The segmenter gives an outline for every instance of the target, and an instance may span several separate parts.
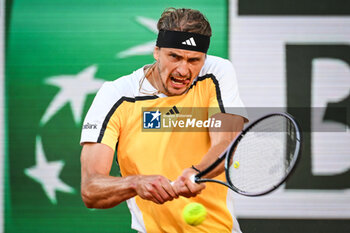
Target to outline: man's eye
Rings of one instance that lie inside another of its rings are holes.
[[[171,57],[175,58],[179,57],[175,54],[170,54]]]
[[[192,58],[194,59],[189,59],[189,62],[194,63],[199,61],[199,59],[197,58]]]

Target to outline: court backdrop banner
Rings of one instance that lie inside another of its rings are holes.
[[[214,32],[210,54],[228,58],[227,23],[227,1],[175,1],[154,0],[148,1],[104,0],[99,1],[85,0],[68,1],[64,0],[14,0],[2,2],[2,9],[6,10],[5,27],[3,31],[6,46],[5,75],[4,83],[6,107],[3,108],[6,120],[6,134],[4,139],[7,143],[4,157],[4,204],[1,209],[5,212],[3,232],[10,232],[131,232],[131,217],[125,203],[109,210],[90,210],[85,207],[80,195],[80,134],[84,117],[97,91],[104,81],[114,80],[154,61],[152,53],[157,36],[156,23],[164,9],[171,6],[193,8],[203,11],[211,22]],[[118,176],[119,172],[117,166],[113,164],[112,175]]]
[[[299,120],[304,131],[303,151],[299,165],[286,185],[268,196],[256,198],[236,197],[236,213],[250,232],[263,232],[262,228],[269,228],[271,232],[294,232],[299,228],[309,232],[316,232],[320,229],[338,232],[345,232],[349,230],[350,208],[350,121],[350,7],[347,1],[275,1],[271,0],[261,1],[241,1],[231,0],[229,6],[229,56],[236,68],[241,97],[247,107],[276,108],[283,108]],[[320,125],[327,127],[340,126],[346,130],[340,132],[331,131],[321,132],[317,129]],[[341,107],[346,109],[347,116],[340,119],[340,115],[333,111],[331,107]],[[298,111],[297,108],[307,108],[309,111]]]

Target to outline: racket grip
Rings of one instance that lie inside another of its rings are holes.
[[[195,174],[194,174],[192,175],[191,175],[189,179],[190,179],[191,182],[196,183],[195,179],[196,180]],[[172,181],[169,183],[173,186],[175,182],[176,181]]]
[[[191,175],[190,178],[191,182],[196,183],[195,180],[195,174]]]

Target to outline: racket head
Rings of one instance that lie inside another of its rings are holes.
[[[267,194],[278,188],[281,184],[285,182],[295,168],[300,156],[302,137],[300,127],[296,120],[290,115],[286,113],[271,113],[260,118],[252,123],[239,134],[231,145],[226,155],[225,169],[226,179],[228,184],[231,189],[240,194],[247,196],[259,196]]]

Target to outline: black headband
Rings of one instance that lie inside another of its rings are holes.
[[[195,33],[188,32],[176,31],[160,30],[158,34],[158,36],[156,46],[160,47],[169,48],[174,48],[188,50],[196,51],[200,52],[207,53],[209,47],[210,41],[210,37],[208,36],[203,35]]]

